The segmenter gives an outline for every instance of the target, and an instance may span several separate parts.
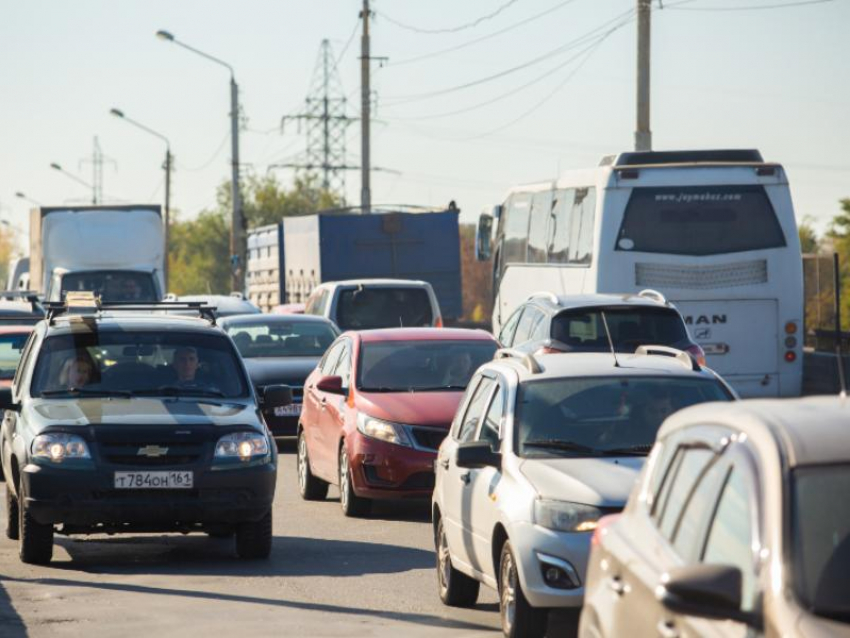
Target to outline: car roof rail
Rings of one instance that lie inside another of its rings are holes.
[[[532,374],[536,374],[542,372],[543,370],[536,358],[531,354],[510,348],[498,349],[495,355],[495,360],[502,359],[511,358],[519,360]]]
[[[42,301],[37,292],[29,290],[8,290],[6,291],[0,291],[0,299],[7,300],[15,300],[17,297],[31,304],[33,313],[45,314],[45,310]]]
[[[675,359],[688,369],[697,372],[703,370],[696,359],[686,352],[675,348],[659,345],[641,345],[635,350],[635,355],[642,356],[653,356],[658,355],[670,357]]]
[[[534,293],[533,293],[527,297],[526,301],[529,301],[533,299],[544,298],[556,305],[559,305],[559,301],[557,295],[556,295],[550,291],[539,291]]]
[[[216,325],[215,306],[210,306],[201,301],[178,302],[164,301],[155,302],[125,301],[113,301],[103,302],[99,296],[87,291],[68,292],[64,301],[58,302],[47,302],[45,305],[48,324],[53,325],[56,317],[72,314],[79,315],[92,315],[106,311],[146,312],[176,310],[190,311],[197,312],[199,317],[208,321],[212,325]]]
[[[654,300],[664,305],[669,305],[669,303],[665,296],[660,292],[656,290],[652,289],[644,289],[639,292],[637,296],[641,297]]]

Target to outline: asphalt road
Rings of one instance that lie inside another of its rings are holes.
[[[56,537],[53,562],[47,568],[24,565],[18,559],[16,542],[0,537],[0,635],[4,638],[82,636],[93,638],[112,636],[241,636],[389,636],[421,637],[500,636],[496,594],[483,586],[478,605],[469,611],[444,607],[437,596],[428,504],[405,501],[379,504],[368,520],[346,519],[341,513],[334,489],[325,503],[305,503],[298,497],[293,448],[287,445],[283,450],[274,511],[274,549],[269,561],[241,561],[235,557],[232,541],[199,535],[168,535]],[[550,629],[550,635],[563,635],[556,621]]]

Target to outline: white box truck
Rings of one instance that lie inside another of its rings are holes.
[[[32,210],[30,220],[30,287],[49,301],[60,301],[68,291],[93,291],[105,301],[130,301],[149,302],[161,300],[164,295],[164,229],[160,205],[102,205],[73,207],[40,207]]]

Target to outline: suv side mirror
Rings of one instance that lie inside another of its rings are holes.
[[[486,213],[482,213],[479,218],[476,235],[475,254],[477,261],[488,261],[492,256],[492,235],[493,217]]]
[[[493,451],[489,442],[485,441],[469,441],[459,444],[456,450],[456,457],[455,462],[458,467],[470,469],[477,469],[486,467],[501,468],[501,453]]]
[[[269,408],[288,406],[293,403],[292,388],[288,385],[269,385],[263,387],[261,392],[263,406]]]
[[[0,388],[0,412],[8,410],[13,411],[20,411],[20,404],[15,403],[13,400],[12,387]],[[2,414],[0,414],[0,419],[2,419]]]
[[[656,597],[666,609],[677,614],[720,620],[731,620],[743,623],[759,631],[763,630],[763,619],[759,614],[741,610],[743,577],[740,569],[729,565],[696,564],[674,569],[662,576],[662,582],[656,591]]]
[[[342,385],[342,378],[339,376],[333,375],[335,376],[324,376],[319,379],[316,384],[316,388],[320,391],[332,394],[337,394],[342,395],[346,393]]]

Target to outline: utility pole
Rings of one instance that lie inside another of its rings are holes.
[[[163,277],[165,289],[163,292],[167,294],[169,283],[169,259],[170,237],[170,201],[171,177],[173,158],[169,144],[166,149],[165,167],[165,199],[164,222],[164,266]]]
[[[231,286],[232,290],[242,292],[245,286],[244,270],[246,261],[245,228],[239,176],[240,169],[239,158],[239,112],[238,87],[234,75],[231,71],[231,137],[232,149],[231,153],[232,173],[231,189],[232,205],[231,233],[230,238],[231,269],[232,277]]]
[[[370,15],[369,0],[363,0],[363,8],[361,13],[362,25],[361,50],[361,213],[366,214],[371,213],[370,158],[371,91],[370,84],[370,71],[371,63],[369,25]]]
[[[652,0],[637,0],[637,125],[635,135],[635,151],[652,151],[652,136],[650,128],[650,44],[651,10]]]

